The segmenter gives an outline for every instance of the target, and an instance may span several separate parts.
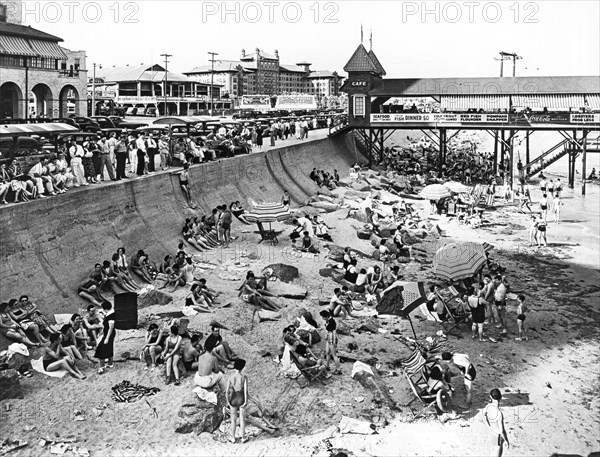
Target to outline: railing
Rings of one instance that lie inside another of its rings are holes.
[[[549,149],[541,155],[531,161],[524,166],[524,167],[527,171],[535,165],[539,163],[543,164],[545,158],[558,149],[566,145],[569,141],[570,140],[565,139],[551,148]]]

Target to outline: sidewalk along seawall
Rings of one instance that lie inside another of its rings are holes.
[[[190,170],[190,184],[193,198],[199,209],[195,211],[188,207],[179,185],[179,170],[101,187],[81,188],[56,197],[0,208],[0,297],[2,302],[26,294],[36,302],[42,311],[49,314],[75,312],[88,304],[77,295],[77,285],[86,278],[95,264],[109,259],[119,246],[126,246],[128,258],[139,249],[146,251],[152,260],[159,263],[166,254],[174,254],[181,238],[181,229],[185,218],[206,213],[216,206],[238,200],[248,209],[251,201],[279,201],[285,188],[290,194],[295,207],[319,189],[308,177],[313,167],[331,171],[335,168],[343,178],[357,158],[353,135],[348,135],[323,139],[212,163],[193,166]],[[247,236],[253,242],[258,242],[258,235]],[[240,226],[234,222],[234,232]]]

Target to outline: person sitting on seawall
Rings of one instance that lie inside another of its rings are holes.
[[[19,302],[15,299],[11,299],[8,303],[7,313],[17,323],[23,332],[30,332],[34,337],[33,342],[44,344],[49,341],[40,333],[39,327],[29,316],[29,314],[18,306]]]
[[[27,315],[27,317],[37,325],[41,334],[59,333],[59,329],[55,325],[51,324],[48,320],[39,310],[36,304],[31,301],[27,295],[22,295],[19,299],[18,303],[14,303],[11,307],[11,309],[16,311],[17,308],[24,311]]]
[[[61,335],[55,333],[50,335],[50,341],[44,348],[42,362],[44,370],[48,372],[63,370],[67,371],[74,378],[82,380],[86,379],[86,377],[75,364],[74,359],[69,356],[64,350],[61,344]]]
[[[248,225],[249,224],[250,224],[245,218],[246,211],[244,210],[239,201],[235,201],[230,204],[229,208],[234,217],[235,217],[243,223]]]
[[[34,343],[30,341],[23,330],[16,321],[11,318],[7,311],[9,304],[5,302],[0,303],[0,333],[8,339],[24,344],[30,347],[39,347],[40,343]]]
[[[150,274],[147,268],[145,263],[146,255],[143,250],[138,250],[138,252],[132,257],[130,266],[132,271],[138,275],[141,279],[151,284],[153,283],[153,279]]]

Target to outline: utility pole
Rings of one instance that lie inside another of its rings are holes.
[[[215,56],[219,55],[218,53],[214,52],[208,52],[208,53],[212,58],[208,60],[211,62],[211,73],[210,100],[211,100],[210,107],[210,116],[213,116],[214,98],[214,64],[217,60],[216,61]]]
[[[500,58],[496,58],[494,59],[501,62],[500,71],[500,77],[503,77],[503,62],[506,60],[512,60],[513,62],[513,75],[511,76],[515,77],[516,75],[516,60],[520,60],[523,58],[515,53],[509,53],[503,51],[499,52]]]
[[[160,55],[162,56],[160,57],[164,57],[165,65],[164,89],[164,116],[168,116],[167,107],[167,102],[168,70],[168,62],[169,64],[168,58],[173,56],[172,55],[165,53]]]

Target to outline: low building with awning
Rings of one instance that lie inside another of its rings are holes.
[[[0,118],[67,117],[71,115],[87,115],[85,51],[72,51],[61,46],[62,39],[37,29],[17,23],[0,22]]]

